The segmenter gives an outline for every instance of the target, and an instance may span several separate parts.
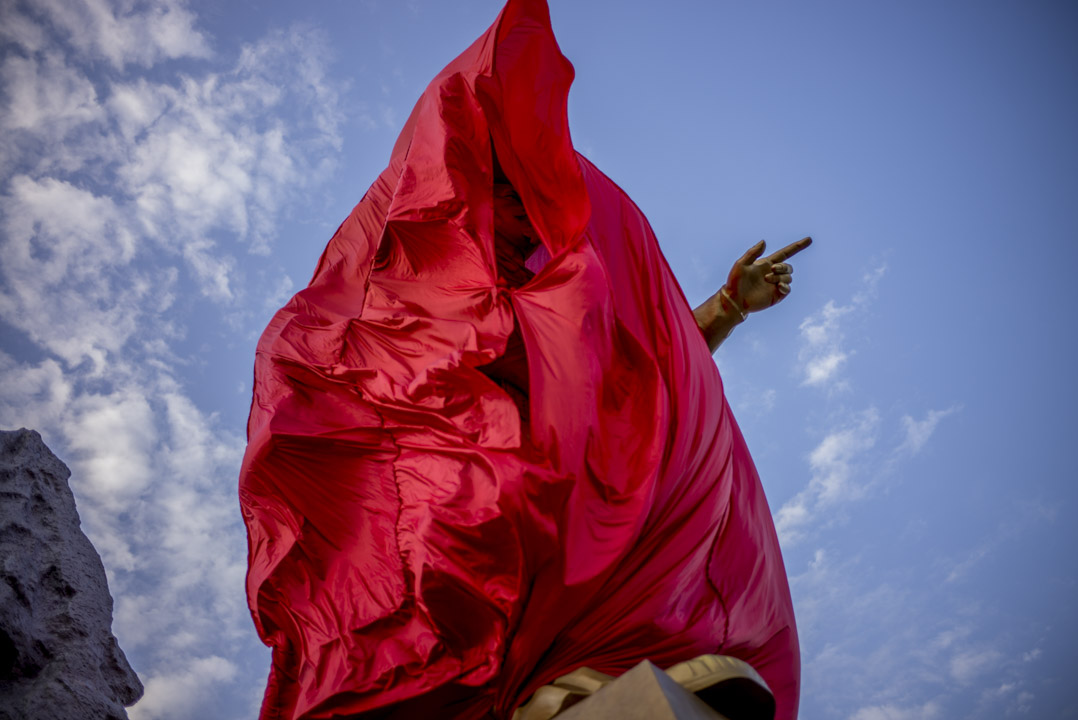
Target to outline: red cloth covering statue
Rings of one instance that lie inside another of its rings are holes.
[[[275,315],[258,344],[247,450],[240,476],[240,500],[249,535],[248,601],[258,633],[274,651],[262,720],[361,717],[507,718],[540,686],[583,665],[616,676],[646,657],[662,668],[707,652],[732,655],[750,662],[770,684],[781,720],[797,717],[799,650],[787,581],[768,505],[705,341],[642,213],[618,187],[572,148],[565,106],[574,71],[557,47],[544,0],[510,0],[493,26],[433,80],[410,115],[385,170],[329,242],[309,285]]]

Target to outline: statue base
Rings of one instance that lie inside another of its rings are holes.
[[[627,672],[558,715],[558,720],[742,720],[722,714],[710,707],[695,694],[683,688],[665,672],[646,659]],[[764,717],[758,714],[741,716],[746,720]]]

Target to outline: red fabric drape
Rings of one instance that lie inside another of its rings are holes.
[[[798,646],[788,586],[769,510],[754,465],[724,396],[720,376],[645,218],[624,193],[572,147],[565,109],[573,68],[558,50],[543,0],[510,0],[493,26],[431,82],[406,123],[387,168],[332,237],[309,285],[275,315],[258,344],[247,450],[240,476],[240,500],[249,535],[248,600],[257,631],[274,652],[262,719],[383,716],[506,717],[539,686],[582,665],[617,675],[645,657],[663,667],[708,651],[735,655],[754,665],[775,692],[781,720],[796,717],[799,675]]]

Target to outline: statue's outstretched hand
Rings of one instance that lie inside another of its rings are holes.
[[[761,257],[767,244],[762,240],[750,248],[734,265],[729,274],[724,290],[730,301],[744,314],[762,310],[778,303],[789,293],[793,268],[786,260],[810,245],[813,241],[809,236],[779,250],[766,257]]]
[[[726,284],[710,298],[693,311],[695,319],[711,351],[715,351],[732,331],[733,327],[746,319],[748,313],[759,311],[778,303],[789,293],[792,276],[792,267],[786,260],[810,245],[813,241],[808,236],[766,257],[761,257],[766,245],[762,240],[747,251],[734,265],[729,274]]]

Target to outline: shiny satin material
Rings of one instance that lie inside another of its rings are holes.
[[[258,344],[247,450],[240,476],[240,500],[249,535],[248,602],[259,634],[274,652],[261,718],[398,717],[507,718],[539,687],[583,665],[616,676],[646,658],[663,667],[706,653],[725,653],[748,661],[774,690],[781,720],[796,717],[799,676],[798,646],[789,591],[771,516],[752,460],[723,393],[720,375],[644,216],[624,193],[572,147],[565,108],[573,70],[556,45],[542,0],[510,0],[493,27],[433,80],[405,125],[387,168],[332,237],[309,285],[275,315]]]

